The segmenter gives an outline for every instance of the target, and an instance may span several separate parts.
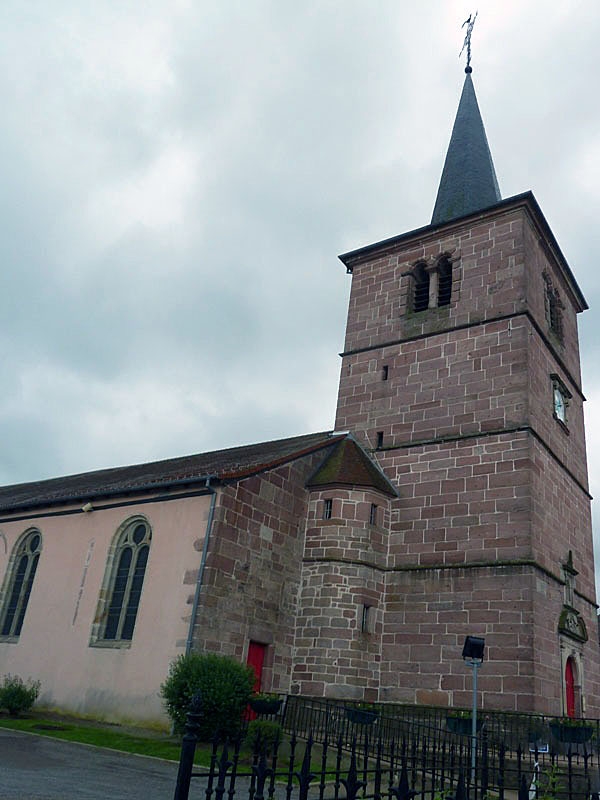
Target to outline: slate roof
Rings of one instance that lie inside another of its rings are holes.
[[[493,205],[501,200],[501,196],[493,163],[470,72],[466,76],[440,182],[431,224],[443,223],[470,213],[481,210]]]
[[[346,486],[372,488],[390,496],[398,496],[397,490],[362,448],[352,437],[348,436],[337,443],[314,474],[307,483],[308,488],[324,488],[328,486]]]
[[[224,482],[249,476],[334,444],[345,438],[346,434],[335,434],[326,431],[272,441],[136,465],[112,468],[21,484],[0,487],[0,511],[9,511],[68,502],[85,502],[98,498],[162,488],[180,487],[203,483],[208,478]]]

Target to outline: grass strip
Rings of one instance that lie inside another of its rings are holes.
[[[79,725],[75,723],[59,722],[42,718],[6,718],[0,718],[0,728],[27,732],[67,741],[87,744],[139,755],[145,755],[175,761],[179,760],[181,748],[180,742],[170,737],[163,738],[138,736],[91,725]],[[210,750],[200,743],[196,749],[195,764],[208,766],[210,760]]]
[[[75,721],[51,718],[36,714],[31,716],[18,718],[0,715],[0,728],[32,733],[74,743],[81,743],[133,754],[149,756],[179,762],[181,750],[181,741],[175,737],[149,732],[147,736],[124,732],[116,726],[108,726],[100,723],[96,725],[87,721],[83,724],[79,724]],[[206,743],[198,742],[196,747],[194,763],[199,766],[206,767],[210,765],[212,746]],[[289,767],[289,744],[284,744],[280,749],[278,761],[278,772],[284,774]],[[321,768],[321,746],[316,742],[312,749],[311,770],[318,773]],[[246,772],[251,769],[252,753],[244,746],[240,755],[240,770]],[[328,769],[334,770],[336,754],[332,749],[328,755]],[[296,755],[299,769],[304,747],[300,747]],[[347,753],[342,760],[344,768],[348,769],[349,761]]]

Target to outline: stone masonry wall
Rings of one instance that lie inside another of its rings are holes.
[[[587,493],[565,475],[563,466],[535,439],[532,443],[533,506],[532,541],[536,562],[548,570],[549,575],[539,577],[534,612],[536,621],[535,632],[536,639],[535,656],[536,691],[548,698],[553,697],[560,701],[560,683],[555,680],[561,669],[558,628],[559,617],[566,599],[562,567],[571,550],[574,568],[579,572],[575,578],[573,605],[584,621],[589,639],[584,643],[575,643],[562,636],[564,646],[575,646],[585,666],[583,692],[588,716],[600,717],[600,661],[598,657],[598,629],[592,537],[581,534],[591,530],[590,503]],[[563,713],[560,706],[557,713]]]
[[[562,578],[561,565],[566,562],[569,550],[573,552],[573,563],[578,572],[576,587],[588,597],[591,602],[595,602],[595,586],[592,536],[582,536],[582,532],[591,531],[590,500],[586,492],[567,476],[563,467],[539,441],[533,439],[531,448],[532,468],[532,549],[537,562],[546,569]]]
[[[531,558],[531,470],[530,435],[524,431],[516,434],[505,434],[389,450],[377,454],[379,462],[392,481],[399,487],[400,499],[395,502],[389,541],[390,567],[462,565],[468,563],[492,563]]]
[[[382,597],[384,585],[383,573],[372,567],[357,564],[323,563],[307,563],[303,569],[302,595],[297,625],[294,665],[291,692],[302,695],[372,701],[377,699],[382,628]],[[364,603],[372,605],[371,632],[361,631],[362,608]]]
[[[561,649],[566,644],[557,627],[565,596],[562,566],[571,548],[577,571],[576,600],[591,639],[577,650],[585,667],[584,695],[588,707],[598,709],[600,658],[596,631],[592,544],[576,317],[580,304],[534,212],[523,204],[402,238],[352,258],[353,280],[335,428],[352,430],[372,452],[401,495],[392,505],[386,580],[380,700],[468,705],[470,681],[460,655],[465,634],[485,635],[489,653],[482,674],[485,707],[562,714],[563,685]],[[444,253],[454,261],[451,305],[411,312],[412,268],[421,259],[429,267]],[[563,338],[551,331],[545,302],[547,279],[558,289],[562,303]],[[571,392],[565,426],[554,417],[553,375]]]
[[[529,358],[530,406],[529,423],[550,450],[579,483],[587,490],[588,484],[583,402],[579,387],[570,382],[568,375],[556,361],[537,333],[532,330],[529,339],[530,354]],[[557,374],[572,395],[566,411],[567,421],[566,425],[561,424],[554,415],[553,381],[551,376]]]
[[[263,689],[284,692],[289,692],[295,622],[300,583],[308,496],[304,483],[326,456],[327,449],[224,488],[216,511],[194,635],[194,650],[224,653],[245,662],[250,639],[269,646],[263,679]]]
[[[381,700],[469,708],[472,700],[472,671],[464,665],[461,655],[466,634],[483,636],[486,640],[486,657],[480,673],[479,685],[482,708],[533,712],[533,594],[535,586],[535,570],[531,567],[490,567],[399,571],[389,573],[386,587],[387,599],[384,625],[381,670]]]
[[[377,698],[383,610],[384,567],[386,562],[389,524],[389,499],[378,492],[333,488],[312,492],[309,505],[301,592],[297,620],[292,693],[360,700],[373,700]],[[323,508],[325,499],[332,499],[332,517],[324,520]],[[369,521],[372,503],[377,507],[374,524]]]
[[[525,307],[525,275],[523,231],[526,211],[520,207],[503,211],[475,222],[450,223],[442,228],[390,247],[368,261],[354,264],[345,346],[347,352],[431,333],[444,328],[465,325],[523,311]],[[430,312],[413,314],[409,311],[411,280],[406,274],[420,259],[426,262],[448,253],[455,262],[451,305]]]
[[[527,359],[530,327],[524,316],[509,320],[493,321],[473,327],[432,335],[425,340],[418,339],[348,356],[344,359],[338,404],[337,430],[350,429],[363,438],[368,447],[376,447],[377,432],[383,432],[383,448],[439,438],[500,431],[526,424],[528,413],[528,382]],[[385,381],[383,366],[388,367]]]
[[[527,309],[547,337],[549,346],[564,363],[564,367],[570,375],[570,380],[580,387],[581,375],[577,317],[574,299],[563,274],[534,226],[529,222],[524,227],[524,254],[527,267],[526,272],[527,286],[526,291]],[[545,304],[545,295],[546,285],[543,275],[544,271],[550,277],[552,284],[559,292],[563,303],[562,316],[563,336],[562,341],[553,335],[549,328]]]

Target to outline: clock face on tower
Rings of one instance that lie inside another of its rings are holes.
[[[566,404],[565,399],[562,393],[558,387],[554,387],[554,413],[557,419],[566,424]]]

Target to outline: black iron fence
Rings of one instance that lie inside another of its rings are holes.
[[[175,800],[204,796],[208,800],[243,800],[359,800],[467,800],[587,800],[598,791],[598,728],[595,720],[578,742],[564,741],[552,718],[483,713],[474,751],[468,725],[463,733],[447,720],[448,712],[425,708],[403,708],[402,713],[387,706],[361,714],[341,703],[289,697],[278,714],[269,717],[280,723],[283,734],[274,744],[255,743],[254,751],[244,745],[243,734],[234,742],[213,742],[209,765],[205,768],[193,767],[200,707],[191,709],[183,742]]]
[[[564,719],[549,716],[478,710],[478,728],[486,732],[488,743],[496,747],[502,745],[507,753],[516,755],[518,751],[534,753],[537,746],[539,756],[544,757],[552,753],[565,754],[569,751],[581,755],[585,752],[597,762],[600,745],[600,720],[578,720],[576,725],[565,725]],[[347,744],[362,731],[362,725],[354,721],[351,712],[354,704],[338,701],[288,696],[279,718],[286,732],[311,732],[316,739],[341,735]],[[445,731],[450,738],[457,733],[454,709],[381,704],[376,707],[377,714],[371,728],[386,743],[403,739],[412,740],[431,735],[431,731]],[[466,727],[461,732],[470,733],[470,719],[466,718]],[[572,737],[581,741],[568,741]]]

